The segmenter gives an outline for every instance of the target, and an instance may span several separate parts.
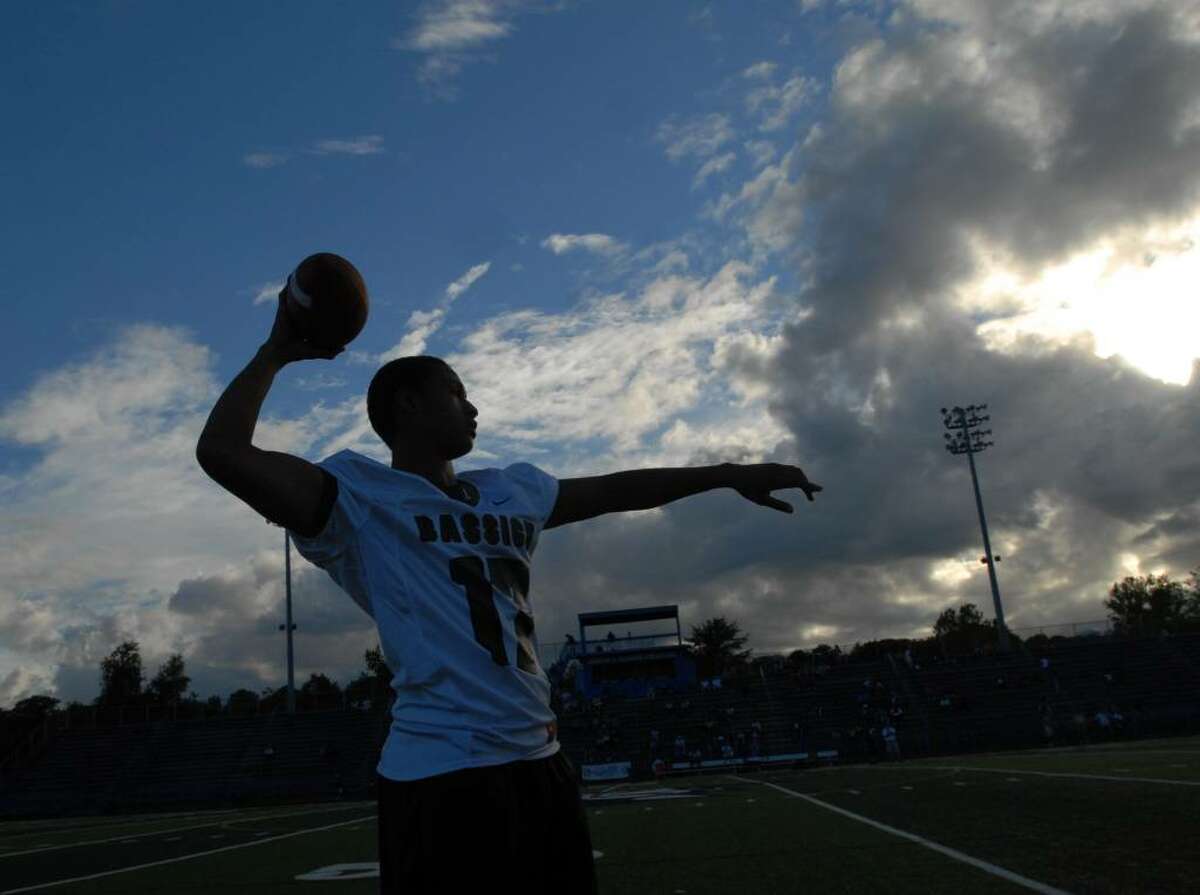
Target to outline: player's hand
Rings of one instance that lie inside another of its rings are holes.
[[[820,485],[810,482],[799,467],[773,463],[730,466],[731,486],[746,499],[763,506],[787,513],[793,513],[793,505],[770,496],[772,491],[789,488],[800,488],[811,503],[814,499],[814,494],[823,490]]]
[[[271,352],[281,365],[294,361],[310,359],[332,359],[343,351],[345,347],[332,349],[319,348],[310,344],[296,331],[285,308],[285,291],[281,290],[278,298],[277,311],[272,330],[264,346]]]

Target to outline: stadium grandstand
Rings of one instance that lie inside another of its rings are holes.
[[[978,648],[958,654],[933,648],[929,639],[868,656],[828,649],[800,656],[761,656],[719,675],[703,677],[681,630],[677,606],[656,606],[579,615],[579,637],[555,646],[549,668],[561,743],[588,783],[772,766],[788,767],[901,760],[919,757],[1200,733],[1200,633],[1136,637],[1094,632],[1073,636],[1031,636],[1007,653]],[[374,768],[388,727],[388,712],[363,706],[288,713],[278,701],[249,716],[222,711],[200,718],[154,717],[144,708],[116,711],[79,707],[51,712],[33,725],[7,714],[0,735],[0,816],[7,818],[119,813],[183,806],[224,806],[367,798],[373,795]]]

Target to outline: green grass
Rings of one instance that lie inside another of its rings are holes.
[[[1115,744],[1075,750],[1043,750],[804,771],[768,771],[742,776],[719,774],[592,790],[640,800],[589,802],[589,813],[602,892],[618,895],[649,893],[835,893],[839,892],[958,893],[1028,892],[1032,889],[774,787],[780,787],[919,837],[1042,884],[1075,893],[1183,893],[1197,890],[1200,854],[1194,843],[1200,820],[1200,737]],[[376,861],[373,803],[262,808],[244,811],[20,822],[0,824],[0,892],[115,870],[115,874],[31,891],[136,895],[203,892],[288,893],[313,890],[296,876],[325,867]],[[377,891],[377,878],[323,882],[318,891],[355,894]],[[1029,772],[1086,775],[1080,777],[1048,777]],[[134,870],[128,868],[158,861],[172,862]],[[1175,782],[1136,782],[1134,776]]]

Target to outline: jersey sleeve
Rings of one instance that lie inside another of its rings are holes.
[[[325,567],[343,554],[348,546],[353,543],[369,512],[368,508],[345,472],[339,470],[337,466],[327,460],[317,464],[323,473],[324,487],[321,503],[321,512],[328,510],[324,526],[316,535],[306,536],[294,530],[289,529],[292,541],[303,557],[319,567]]]
[[[557,479],[539,468],[527,463],[517,463],[506,468],[505,473],[515,485],[523,491],[536,516],[543,523],[549,518],[557,499],[559,484]]]

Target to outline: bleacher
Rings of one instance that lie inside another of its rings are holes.
[[[689,754],[699,744],[704,761],[715,761],[714,742],[721,735],[745,758],[738,734],[749,742],[754,721],[761,725],[760,759],[805,755],[808,762],[882,760],[883,748],[865,732],[880,726],[890,707],[903,710],[894,722],[903,757],[1042,746],[1042,711],[1049,706],[1058,744],[1090,741],[1103,736],[1162,736],[1200,731],[1200,635],[1181,635],[1163,639],[1059,638],[1006,654],[949,658],[912,667],[900,656],[840,663],[802,672],[781,668],[724,678],[720,687],[603,700],[602,707],[559,712],[559,738],[574,763],[630,762],[635,775],[650,773],[650,730],[659,731],[658,755],[673,764],[675,736],[684,736]],[[387,713],[343,710],[73,728],[55,731],[34,759],[6,769],[0,780],[0,817],[132,811],[177,805],[232,805],[257,801],[361,798],[369,794],[389,719]],[[1124,730],[1098,731],[1091,722],[1096,711],[1112,705],[1125,716]],[[598,744],[601,722],[610,732],[611,742]],[[678,763],[680,772],[689,770],[690,758]],[[951,707],[941,705],[944,696],[954,696]]]
[[[701,743],[704,759],[712,758],[711,739],[720,734],[732,743],[757,720],[762,728],[760,756],[806,754],[810,762],[834,750],[841,761],[878,760],[884,750],[863,731],[880,727],[881,713],[895,703],[904,713],[893,722],[903,756],[934,755],[1043,746],[1042,708],[1048,705],[1055,728],[1055,744],[1086,742],[1104,736],[1092,723],[1096,711],[1116,706],[1125,718],[1124,730],[1107,735],[1144,736],[1180,734],[1200,730],[1200,635],[1182,635],[1164,639],[1126,640],[1103,638],[1059,639],[1034,650],[1019,648],[1010,653],[949,658],[911,668],[902,656],[837,664],[820,675],[798,675],[792,672],[761,673],[726,681],[721,688],[630,699],[606,699],[598,712],[587,708],[560,716],[560,739],[571,758],[580,765],[610,760],[632,762],[634,774],[647,772],[651,730],[659,730],[659,756],[674,764],[674,737],[684,735],[688,750]],[[886,694],[886,703],[863,707],[864,682],[878,680]],[[597,746],[597,723],[603,721],[612,732],[612,742],[602,749]],[[1041,671],[1041,656],[1051,659],[1050,675]],[[686,713],[679,710],[683,697],[691,703]],[[800,723],[803,734],[797,739],[793,723]],[[704,724],[709,718],[716,722],[711,733]],[[688,760],[677,763],[680,770],[690,769]],[[952,697],[951,706],[942,706],[943,696]]]
[[[236,804],[249,801],[364,797],[368,793],[389,721],[387,713],[343,710],[201,720],[163,721],[97,729],[72,729],[55,732],[45,753],[28,767],[8,770],[0,783],[0,816],[117,812],[183,804]]]

